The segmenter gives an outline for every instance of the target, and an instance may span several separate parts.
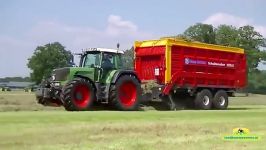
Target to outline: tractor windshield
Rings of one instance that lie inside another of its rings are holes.
[[[88,54],[86,55],[84,60],[83,58],[83,67],[89,67],[91,68],[96,66],[100,66],[100,56],[101,56],[100,52],[94,52],[90,53],[86,53]]]

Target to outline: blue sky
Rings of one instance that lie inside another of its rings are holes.
[[[199,22],[211,24],[217,26],[220,24],[230,24],[236,26],[240,26],[248,24],[253,25],[257,31],[266,37],[266,9],[265,11],[266,1],[260,0],[193,0],[180,1],[172,0],[166,1],[158,0],[149,0],[145,1],[137,0],[132,1],[120,0],[41,0],[0,0],[0,77],[11,76],[28,76],[30,72],[26,65],[28,59],[32,54],[36,46],[45,44],[51,42],[58,41],[64,45],[68,49],[74,52],[79,52],[82,48],[91,47],[103,47],[114,48],[119,41],[122,49],[130,48],[135,40],[152,39],[162,37],[160,36],[175,35],[181,33],[189,26]]]

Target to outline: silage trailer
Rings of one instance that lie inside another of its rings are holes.
[[[244,88],[246,84],[246,57],[243,49],[231,47],[187,41],[179,39],[166,38],[157,40],[137,41],[135,43],[135,55],[134,68],[138,77],[142,82],[142,84],[148,83],[154,80],[157,86],[152,88],[151,91],[150,97],[145,96],[145,99],[156,99],[160,97],[168,102],[171,109],[175,109],[175,102],[185,100],[185,103],[197,109],[226,109],[228,105],[228,96],[232,96],[237,89]]]

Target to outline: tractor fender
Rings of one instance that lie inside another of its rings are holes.
[[[96,92],[97,90],[95,83],[94,84],[93,80],[86,76],[78,74],[77,74],[73,76],[76,77],[83,78],[87,80],[92,84],[94,89],[95,89]]]
[[[135,77],[139,82],[140,84],[141,82],[141,81],[138,77],[135,71],[131,70],[117,70],[117,71],[114,75],[111,81],[111,84],[115,84],[116,82],[121,76],[126,75],[131,75],[135,76]]]

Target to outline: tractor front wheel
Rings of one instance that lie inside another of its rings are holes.
[[[81,111],[90,110],[91,107],[95,98],[95,90],[92,84],[93,83],[91,83],[85,79],[81,78],[76,78],[71,81],[67,83],[63,89],[62,94],[62,98],[63,104],[66,110],[71,111]]]
[[[110,101],[117,109],[122,110],[128,111],[131,110],[137,110],[139,106],[139,104],[141,97],[141,89],[139,81],[137,80],[135,76],[129,75],[123,75],[125,76],[121,76],[115,84],[115,85],[112,86],[110,92]]]

